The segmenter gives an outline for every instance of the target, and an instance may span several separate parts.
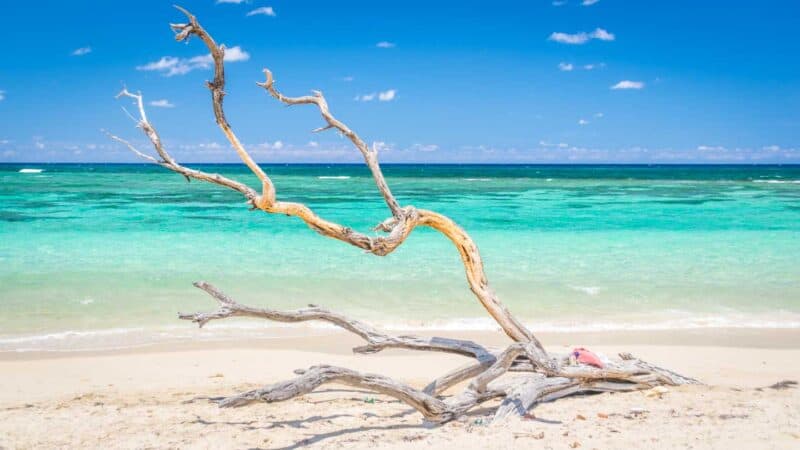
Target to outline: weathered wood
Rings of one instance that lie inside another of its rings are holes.
[[[301,104],[313,104],[318,107],[323,118],[327,122],[327,126],[315,129],[314,132],[319,132],[334,129],[338,130],[341,134],[349,139],[362,155],[366,164],[370,170],[381,194],[395,219],[400,219],[403,215],[399,204],[393,195],[384,177],[377,158],[377,151],[376,147],[371,148],[353,131],[342,122],[335,118],[330,111],[327,103],[321,91],[314,91],[312,96],[290,97],[285,96],[276,89],[271,71],[263,69],[266,79],[265,83],[255,83],[265,89],[276,99],[289,106]]]
[[[438,213],[409,206],[402,207],[391,192],[378,163],[377,150],[369,147],[357,134],[331,114],[324,96],[318,90],[311,96],[287,97],[276,90],[271,72],[265,69],[267,81],[259,84],[278,100],[288,105],[301,104],[315,104],[328,124],[317,130],[336,129],[348,138],[362,154],[379,190],[393,216],[379,224],[375,229],[388,233],[388,236],[368,236],[336,223],[321,218],[305,205],[298,203],[277,201],[275,184],[252,158],[233,131],[225,116],[223,105],[225,81],[224,70],[224,48],[220,47],[194,16],[185,9],[178,7],[187,17],[189,23],[171,24],[178,41],[186,41],[193,35],[201,39],[210,52],[214,63],[214,80],[207,83],[211,92],[212,104],[216,122],[240,158],[262,183],[261,194],[236,181],[186,168],[177,163],[163,146],[155,127],[148,121],[141,97],[124,91],[122,95],[135,98],[140,109],[138,125],[152,142],[162,161],[157,161],[137,149],[127,141],[112,135],[112,138],[124,144],[138,156],[186,176],[223,185],[242,193],[253,207],[268,213],[283,214],[301,219],[312,229],[323,235],[348,243],[379,256],[387,255],[401,245],[416,226],[427,226],[441,232],[456,246],[463,262],[468,283],[475,296],[508,336],[517,342],[532,342],[540,356],[546,356],[546,351],[533,334],[509,312],[490,287],[477,246],[467,233],[452,220]]]
[[[208,293],[220,304],[217,310],[203,313],[179,314],[180,318],[198,323],[201,327],[210,321],[234,317],[252,317],[281,322],[326,321],[353,333],[367,341],[367,345],[354,348],[356,353],[372,353],[387,348],[401,348],[410,350],[444,352],[475,358],[476,362],[461,367],[438,378],[420,391],[386,376],[362,373],[343,368],[327,366],[316,366],[302,372],[299,377],[227,398],[221,402],[221,406],[241,406],[257,401],[275,402],[282,401],[311,392],[323,384],[338,383],[368,389],[400,399],[421,412],[428,421],[439,423],[453,419],[488,399],[505,398],[494,418],[500,420],[513,413],[523,414],[538,403],[582,392],[624,392],[644,389],[663,384],[673,385],[691,383],[696,381],[657,367],[626,354],[620,360],[610,361],[604,369],[583,365],[568,365],[569,356],[561,355],[545,360],[539,358],[533,345],[523,342],[513,343],[501,351],[488,349],[474,342],[445,338],[409,336],[392,336],[362,322],[317,306],[291,311],[280,311],[241,305],[213,286],[204,282],[196,282],[196,286]],[[449,388],[469,379],[473,380],[460,393],[439,401],[436,396]],[[517,372],[534,372],[528,375],[507,380],[499,380],[512,369]]]
[[[342,384],[368,390],[376,393],[390,396],[402,401],[417,410],[429,421],[435,423],[447,422],[463,414],[472,408],[488,400],[505,395],[505,391],[490,389],[480,393],[469,390],[456,397],[441,400],[405,384],[381,375],[364,373],[340,367],[322,365],[311,367],[299,376],[292,379],[242,393],[235,396],[224,398],[218,402],[220,407],[239,407],[258,401],[270,403],[284,401],[311,392],[322,385],[330,383]]]
[[[484,361],[469,364],[458,368],[434,380],[425,387],[423,391],[429,394],[434,395],[441,393],[463,381],[473,378],[484,371],[492,365],[494,361]]]
[[[209,283],[200,281],[193,284],[210,295],[219,303],[219,308],[213,312],[185,314],[179,314],[180,319],[193,321],[201,327],[210,321],[233,317],[252,317],[287,323],[311,321],[324,321],[342,328],[363,338],[368,344],[352,349],[356,353],[375,353],[387,348],[400,348],[414,350],[442,352],[458,354],[475,358],[479,361],[494,361],[495,357],[489,350],[472,341],[437,337],[427,338],[410,335],[400,336],[391,336],[367,324],[317,306],[291,311],[279,311],[270,309],[249,307],[238,303]]]
[[[392,216],[374,227],[385,235],[368,235],[320,217],[305,204],[277,200],[275,184],[250,155],[233,130],[224,113],[223,102],[225,94],[224,51],[188,10],[178,7],[187,17],[189,23],[171,24],[177,41],[186,41],[192,36],[198,37],[210,51],[214,64],[214,79],[208,83],[216,122],[244,164],[254,173],[261,183],[261,192],[230,178],[185,167],[177,162],[166,149],[157,131],[147,118],[142,95],[123,89],[118,96],[134,99],[138,112],[137,125],[151,142],[158,157],[142,152],[128,141],[114,135],[108,134],[141,158],[192,179],[213,183],[241,193],[253,209],[299,218],[311,229],[323,235],[352,245],[378,256],[388,255],[400,246],[417,226],[433,228],[449,239],[459,252],[470,289],[489,314],[514,342],[502,350],[490,349],[471,341],[436,337],[392,336],[365,323],[317,306],[287,312],[241,305],[210,284],[201,281],[194,284],[217,300],[219,307],[211,312],[178,315],[202,326],[211,321],[235,317],[250,317],[282,322],[325,321],[360,336],[367,344],[352,349],[357,353],[373,353],[389,348],[452,353],[472,358],[473,362],[437,378],[421,391],[384,375],[366,374],[340,367],[314,366],[293,379],[229,397],[219,402],[222,407],[241,406],[255,401],[276,402],[307,394],[326,383],[340,383],[395,397],[415,408],[429,421],[439,423],[454,419],[479,404],[493,398],[505,398],[495,416],[498,421],[513,413],[523,414],[535,404],[582,392],[621,392],[658,386],[693,383],[697,381],[624,354],[602,369],[581,365],[571,365],[568,357],[549,354],[538,340],[502,303],[489,285],[477,245],[465,231],[448,217],[433,211],[401,205],[391,191],[379,165],[376,147],[371,148],[349,127],[334,117],[322,93],[316,90],[310,96],[288,97],[277,91],[271,71],[264,69],[266,81],[258,84],[277,100],[287,105],[314,104],[327,124],[314,132],[335,129],[347,137],[361,154]],[[438,398],[445,390],[470,379],[462,391],[450,397]],[[521,376],[505,377],[509,371],[526,373]]]
[[[511,388],[495,413],[493,421],[501,421],[512,415],[517,415],[521,416],[525,415],[532,406],[540,401],[544,397],[549,394],[567,389],[572,392],[580,383],[577,381],[561,377],[547,377],[542,375],[538,377],[529,377],[525,378]]]

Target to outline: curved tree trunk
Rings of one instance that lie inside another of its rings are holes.
[[[293,311],[278,311],[241,305],[210,284],[201,281],[194,284],[218,300],[219,308],[211,313],[180,314],[179,318],[196,322],[201,326],[212,320],[243,316],[283,322],[326,321],[360,336],[368,343],[353,350],[358,353],[372,353],[388,348],[454,353],[476,359],[473,363],[436,378],[422,392],[385,376],[361,373],[340,367],[316,366],[304,371],[297,378],[224,399],[219,406],[239,406],[255,401],[283,401],[312,391],[321,385],[332,382],[360,387],[395,397],[417,409],[427,420],[440,423],[455,418],[482,402],[499,397],[505,398],[495,417],[500,419],[514,412],[523,413],[534,404],[581,392],[626,391],[666,384],[697,383],[693,380],[625,355],[604,369],[570,364],[569,357],[549,355],[533,333],[511,314],[490,287],[477,246],[468,234],[451,219],[437,212],[401,205],[392,193],[378,163],[377,149],[369,147],[355,132],[333,116],[322,93],[316,90],[309,96],[288,97],[277,91],[271,71],[264,69],[266,81],[258,84],[274,98],[287,105],[310,104],[317,106],[326,125],[313,132],[335,129],[350,140],[362,156],[391,215],[374,228],[385,235],[368,235],[321,217],[304,204],[278,200],[276,187],[270,178],[253,159],[239,140],[225,116],[223,106],[225,91],[224,50],[187,10],[177,7],[188,19],[187,23],[171,24],[177,41],[188,41],[192,35],[197,37],[208,47],[214,62],[214,79],[208,83],[216,122],[242,161],[261,181],[260,191],[230,178],[185,167],[177,162],[165,148],[156,129],[147,119],[142,95],[123,89],[118,96],[134,99],[139,115],[138,125],[151,142],[158,158],[143,152],[122,138],[109,134],[111,138],[123,144],[138,156],[184,176],[216,184],[241,193],[254,210],[300,218],[311,229],[323,235],[352,245],[378,256],[387,255],[400,246],[417,226],[429,227],[443,234],[452,242],[460,254],[468,284],[474,295],[513,343],[503,350],[488,349],[472,341],[411,336],[391,336],[364,323],[316,306]],[[436,396],[465,380],[472,380],[461,393],[445,399]],[[508,371],[528,373],[512,378],[502,378]]]

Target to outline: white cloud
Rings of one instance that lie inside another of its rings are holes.
[[[594,64],[587,64],[583,66],[583,69],[588,70],[593,70],[599,68],[603,68],[607,65],[604,63],[598,63]]]
[[[316,141],[309,141],[308,146],[312,148],[315,148],[319,147],[319,143]]]
[[[586,43],[589,39],[588,34],[583,32],[575,34],[570,34],[559,32],[555,32],[550,35],[548,39],[557,42],[567,44],[577,44],[577,45]]]
[[[210,142],[203,142],[195,144],[181,144],[177,146],[182,150],[201,151],[208,154],[214,154],[223,153],[220,151],[225,148],[216,141]]]
[[[4,100],[5,98],[5,91],[1,90],[0,91],[0,101]]]
[[[614,85],[609,88],[613,90],[630,89],[639,90],[644,88],[645,84],[644,82],[637,81],[623,80]]]
[[[386,91],[384,91],[379,93],[378,96],[379,101],[391,101],[395,99],[396,93],[397,91],[394,89],[390,89]]]
[[[574,68],[573,64],[564,62],[560,62],[558,65],[559,70],[564,71],[572,71]]]
[[[247,3],[250,1],[248,0],[218,0],[214,3],[219,4],[238,4]]]
[[[175,105],[167,100],[165,99],[161,99],[157,100],[154,100],[149,103],[151,106],[163,108],[171,108],[175,107]]]
[[[82,47],[74,50],[71,54],[74,56],[82,56],[91,53],[92,51],[91,47],[87,46],[86,47]]]
[[[422,152],[433,152],[438,150],[439,148],[440,147],[436,144],[413,144],[409,149],[409,150]]]
[[[595,4],[599,2],[601,0],[583,0],[581,4],[583,5],[581,6],[590,6]]]
[[[381,48],[392,48],[396,47],[396,44],[391,42],[385,41],[381,41],[376,44],[376,47]]]
[[[539,145],[540,147],[551,148],[568,148],[569,146],[568,144],[563,142],[559,143],[551,143],[547,141],[543,140],[539,140]]]
[[[584,119],[580,119],[578,122],[579,125],[586,125],[590,123],[590,122]]]
[[[250,56],[247,52],[243,50],[238,45],[233,47],[225,50],[224,61],[229,62],[240,62],[249,60]]]
[[[562,6],[568,3],[567,2],[566,0],[557,0],[552,2],[552,5],[558,7],[558,6]]]
[[[715,146],[701,145],[697,147],[698,152],[699,151],[721,151],[725,150],[725,147],[719,146]]]
[[[352,76],[346,76],[342,78],[342,81],[349,82],[353,81],[355,78]]]
[[[550,35],[548,39],[556,42],[574,45],[579,45],[587,43],[589,40],[594,39],[605,41],[611,41],[615,40],[615,35],[601,28],[597,28],[590,33],[582,32],[571,34],[560,32],[555,32]]]
[[[266,7],[260,7],[253,10],[252,10],[245,15],[249,17],[257,15],[263,15],[273,17],[277,16],[276,15],[274,10],[273,7],[268,6]]]
[[[382,92],[358,95],[354,98],[355,101],[368,102],[375,100],[377,98],[379,101],[386,102],[394,100],[396,96],[397,90],[393,89],[387,90]]]
[[[593,115],[596,118],[600,118],[604,117],[604,114],[602,112],[598,112]]]
[[[277,139],[274,143],[266,142],[257,145],[256,147],[263,150],[279,150],[283,149],[285,145],[282,141],[278,140]]]
[[[596,28],[590,35],[591,39],[596,39],[604,41],[611,41],[615,40],[615,35],[601,28]]]
[[[180,61],[179,58],[169,56],[165,56],[157,61],[148,63],[144,65],[135,67],[137,70],[146,71],[153,71],[166,70],[175,67],[178,63]]]
[[[358,95],[353,99],[356,101],[360,101],[367,102],[371,101],[375,99],[376,95],[375,93],[371,93],[371,94]]]
[[[141,66],[137,66],[136,69],[142,71],[155,71],[160,72],[165,76],[183,75],[197,69],[209,69],[213,64],[213,57],[209,54],[187,58],[181,58],[169,56],[164,56],[157,61],[151,62]],[[226,48],[224,46],[224,62],[239,62],[249,60],[251,55],[237,46]]]
[[[584,70],[588,70],[586,71],[593,70],[599,68],[605,67],[605,63],[587,64],[581,66],[575,65],[572,63],[564,62],[560,62],[558,65],[559,70],[563,71]]]
[[[386,142],[382,141],[375,141],[372,145],[372,149],[377,152],[382,151],[390,151],[394,148],[392,144],[387,144]]]

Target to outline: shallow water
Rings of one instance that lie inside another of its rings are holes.
[[[177,322],[175,312],[211,309],[214,303],[190,283],[202,279],[213,283],[244,303],[290,309],[315,302],[393,328],[493,328],[467,287],[458,254],[444,237],[420,228],[393,254],[381,259],[336,241],[320,237],[296,219],[248,211],[238,195],[146,165],[32,165],[0,165],[0,351],[126,343],[184,336],[189,324]],[[400,203],[437,210],[452,217],[468,231],[480,247],[491,284],[511,310],[535,329],[642,329],[720,326],[800,328],[800,166],[452,166],[390,165],[383,170]],[[264,166],[274,179],[281,199],[305,202],[324,217],[366,232],[388,214],[365,168],[355,165]],[[215,326],[218,333],[263,332],[267,324],[235,321]],[[254,177],[237,165],[204,165],[202,170],[215,171],[256,185]]]

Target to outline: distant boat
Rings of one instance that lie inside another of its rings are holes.
[[[40,173],[44,171],[44,169],[32,168],[24,168],[17,171],[20,173]]]

